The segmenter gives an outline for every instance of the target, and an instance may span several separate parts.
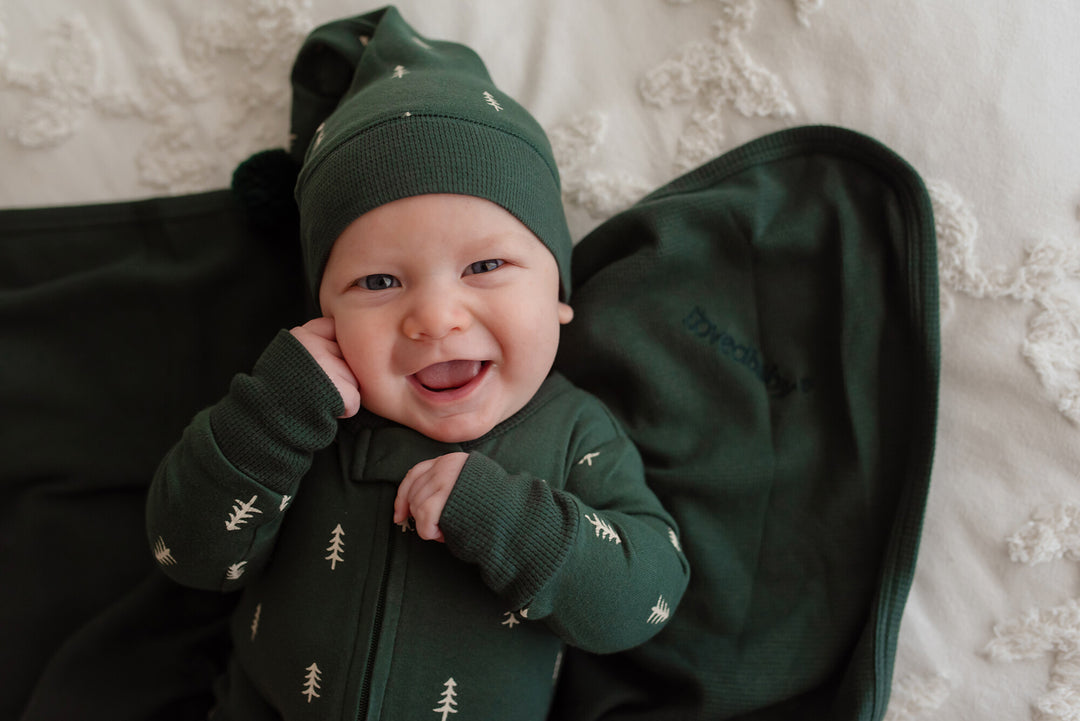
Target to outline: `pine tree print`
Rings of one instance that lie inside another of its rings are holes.
[[[669,605],[661,594],[658,600],[657,604],[652,607],[652,614],[647,618],[647,623],[652,624],[659,624],[667,620],[670,615],[670,609]]]
[[[244,574],[246,561],[242,561],[231,565],[226,572],[226,580],[237,580]]]
[[[225,525],[228,531],[236,531],[250,519],[256,513],[261,513],[263,512],[253,506],[257,500],[258,496],[254,495],[250,500],[245,503],[238,499],[234,499],[234,505],[228,520]]]
[[[303,687],[302,695],[307,696],[307,702],[310,704],[313,698],[319,698],[320,694],[316,691],[320,688],[321,671],[314,661],[310,666],[305,669],[307,673]]]
[[[410,72],[402,65],[397,65],[394,69],[392,73],[392,77],[396,79],[400,79]]]
[[[344,543],[342,539],[345,534],[339,523],[332,531],[330,547],[329,545],[326,550],[330,552],[324,559],[330,561],[331,570],[336,570],[336,564],[344,560],[341,554],[343,553]]]
[[[483,94],[485,101],[497,111],[501,111],[503,108],[496,99],[490,92],[485,91]]]
[[[669,527],[668,530],[669,539],[675,549],[681,553],[682,552],[681,545],[677,536],[677,535],[673,529]]]
[[[516,614],[512,612],[505,612],[504,615],[506,618],[500,624],[509,627],[507,628],[512,628],[520,623],[520,621]]]
[[[455,688],[457,684],[451,676],[444,684],[444,691],[440,701],[441,705],[432,711],[441,714],[442,721],[446,721],[448,714],[457,714],[458,710],[455,708],[457,705]]]
[[[292,498],[291,496],[287,495],[283,495],[279,507],[279,513],[285,510]]]
[[[253,617],[251,625],[251,641],[255,640],[257,634],[261,613],[261,602],[255,606]]]
[[[172,555],[170,549],[167,547],[163,538],[160,535],[154,545],[154,554],[158,563],[164,566],[169,566],[176,565],[177,561]]]
[[[577,464],[581,465],[585,464],[592,467],[592,460],[601,454],[598,452],[591,452],[586,454],[579,460]]]
[[[587,515],[584,517],[593,525],[595,532],[595,536],[617,544],[621,544],[621,539],[615,531],[606,520],[601,518],[595,512],[591,518]]]

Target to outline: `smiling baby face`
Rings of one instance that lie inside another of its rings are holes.
[[[460,442],[478,438],[517,412],[532,398],[551,369],[558,345],[560,326],[572,320],[572,308],[559,300],[559,273],[554,256],[529,229],[503,208],[487,200],[463,195],[435,194],[403,198],[368,211],[347,227],[331,249],[318,296],[324,316],[334,319],[338,346],[358,381],[362,405],[372,412],[443,442]]]

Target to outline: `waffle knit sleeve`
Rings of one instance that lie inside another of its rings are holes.
[[[159,466],[152,481],[147,500],[147,531],[151,546],[161,569],[177,582],[200,588],[228,590],[242,586],[245,576],[265,563],[281,520],[305,473],[309,470],[313,453],[333,443],[343,403],[334,385],[302,345],[288,331],[281,331],[267,347],[250,374],[239,374],[232,380],[228,394],[219,403],[197,414]]]
[[[626,435],[615,434],[601,440],[592,435],[571,467],[564,489],[527,474],[510,474],[488,456],[472,452],[446,505],[440,525],[452,553],[479,566],[485,582],[513,608],[521,609],[529,621],[543,621],[568,644],[598,653],[621,651],[644,642],[661,630],[681,599],[689,579],[689,566],[680,545],[675,523],[646,485],[640,457]]]

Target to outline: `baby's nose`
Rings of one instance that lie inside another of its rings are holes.
[[[470,323],[470,315],[464,305],[451,293],[428,293],[422,298],[418,298],[403,321],[403,332],[409,338],[415,340],[437,340],[456,332],[461,332],[467,329]]]

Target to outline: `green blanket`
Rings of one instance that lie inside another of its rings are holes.
[[[934,437],[938,353],[933,229],[925,193],[912,169],[875,142],[838,129],[804,128],[762,138],[675,182],[597,228],[574,252],[576,320],[566,329],[559,369],[606,400],[640,443],[654,488],[678,518],[692,569],[691,588],[668,628],[652,642],[630,653],[601,657],[568,653],[560,689],[560,719],[881,719],[887,697],[897,630],[914,563]],[[287,212],[256,228],[227,191],[103,206],[0,211],[0,392],[3,510],[0,521],[0,669],[0,719],[181,719],[206,717],[210,684],[228,650],[222,625],[233,599],[172,586],[159,575],[144,539],[144,491],[158,461],[196,411],[221,397],[233,372],[246,371],[277,329],[303,321],[305,312],[292,216]]]
[[[914,569],[935,436],[939,360],[935,239],[929,201],[920,179],[904,161],[874,140],[838,128],[806,127],[775,134],[743,146],[660,189],[588,235],[575,250],[573,272],[576,321],[565,330],[558,364],[567,376],[604,399],[629,429],[645,460],[650,484],[677,520],[692,570],[691,587],[668,627],[649,645],[612,658],[569,653],[564,674],[561,719],[881,719],[887,702],[899,623]]]
[[[206,717],[209,684],[226,649],[222,619],[233,599],[181,589],[161,576],[145,542],[145,494],[154,468],[196,411],[223,396],[233,373],[250,366],[279,328],[304,317],[298,252],[285,224],[280,234],[252,233],[229,191],[97,206],[0,211],[0,484],[5,500],[0,517],[0,660],[0,719],[178,719]]]

